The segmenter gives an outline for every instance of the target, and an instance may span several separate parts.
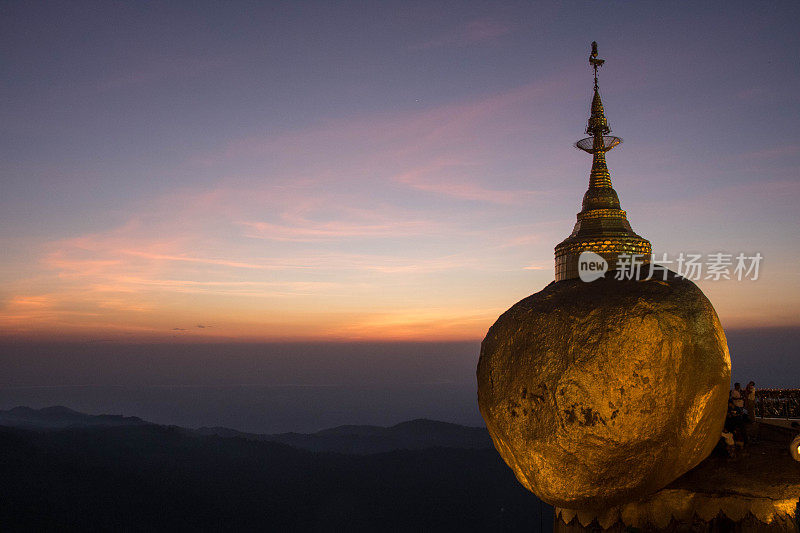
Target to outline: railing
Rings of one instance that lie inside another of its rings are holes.
[[[800,389],[761,389],[756,391],[756,416],[760,418],[777,418],[800,419]]]

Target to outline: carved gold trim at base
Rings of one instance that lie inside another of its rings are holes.
[[[740,495],[705,495],[682,489],[664,489],[643,501],[630,503],[612,508],[602,512],[556,508],[556,519],[567,525],[577,518],[577,523],[586,528],[595,521],[605,530],[617,526],[640,528],[655,531],[666,529],[673,521],[681,523],[691,524],[698,519],[708,522],[722,515],[735,522],[743,521],[750,515],[763,524],[777,526],[785,524],[787,531],[795,531],[797,520],[796,511],[798,502],[797,498],[775,500],[764,497],[748,497]]]

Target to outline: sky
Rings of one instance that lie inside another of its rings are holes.
[[[505,309],[553,281],[553,247],[570,233],[588,181],[590,157],[572,147],[583,136],[592,92],[592,74],[586,59],[594,39],[604,60],[599,81],[611,129],[626,142],[607,156],[613,182],[635,231],[651,241],[656,253],[762,254],[758,280],[698,281],[727,329],[800,327],[800,128],[800,5],[796,2],[424,2],[6,2],[0,5],[0,187],[0,337],[16,339],[142,342],[405,341],[477,341]]]

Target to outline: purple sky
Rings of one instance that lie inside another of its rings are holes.
[[[0,269],[0,332],[13,336],[54,339],[197,340],[479,340],[500,312],[553,280],[553,246],[569,234],[587,184],[590,158],[570,145],[582,136],[591,96],[588,44],[595,39],[606,62],[599,78],[610,126],[626,143],[608,155],[612,178],[633,226],[660,253],[762,253],[759,281],[699,281],[727,328],[800,325],[798,217],[800,198],[800,5],[796,2],[578,2],[538,3],[340,2],[17,3],[0,5],[2,80],[0,235],[4,256]]]

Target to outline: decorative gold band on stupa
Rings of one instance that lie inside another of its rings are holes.
[[[594,92],[586,132],[591,136],[576,142],[577,148],[592,154],[593,160],[589,178],[589,186],[583,198],[582,209],[578,215],[572,234],[555,248],[555,280],[559,281],[578,277],[578,258],[583,251],[590,251],[602,256],[609,264],[609,270],[615,269],[619,254],[640,255],[642,262],[648,262],[651,254],[651,243],[632,231],[625,212],[621,208],[618,196],[612,185],[611,178],[606,162],[605,154],[623,141],[619,137],[607,135],[611,132],[604,110],[597,82],[597,70],[605,61],[597,58],[596,43],[593,43],[592,54],[589,60],[594,69]]]
[[[609,133],[611,131],[608,125],[608,122],[604,114],[604,108],[599,93],[600,92],[596,84],[594,90],[594,95],[591,107],[590,116],[586,132],[588,134],[593,134],[598,131],[601,135]]]
[[[590,174],[590,188],[612,187],[610,174],[606,164],[605,155],[605,151],[599,150],[593,154],[593,162]]]

